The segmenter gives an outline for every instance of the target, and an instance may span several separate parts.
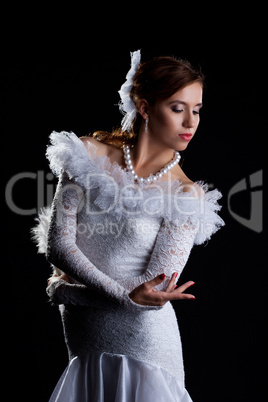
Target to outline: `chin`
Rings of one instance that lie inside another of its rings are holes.
[[[185,141],[182,143],[180,143],[176,145],[176,148],[175,148],[178,152],[183,151],[188,147],[189,142],[185,142]]]

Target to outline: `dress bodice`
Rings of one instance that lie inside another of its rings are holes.
[[[155,241],[162,221],[160,217],[153,217],[146,215],[142,215],[138,217],[128,218],[123,216],[120,222],[107,213],[93,215],[86,212],[86,205],[78,215],[77,244],[81,250],[89,260],[103,272],[116,280],[128,277],[136,277],[143,274],[146,270]]]

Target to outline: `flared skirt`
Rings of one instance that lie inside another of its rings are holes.
[[[124,355],[101,352],[91,352],[82,358],[76,357],[71,360],[66,368],[53,392],[49,402],[193,402],[183,385],[175,377],[159,366]]]

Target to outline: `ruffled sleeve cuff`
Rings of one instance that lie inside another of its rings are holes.
[[[209,191],[207,185],[202,182],[196,182],[191,192],[181,192],[174,201],[172,215],[172,220],[174,224],[179,226],[184,225],[188,225],[196,229],[196,233],[194,241],[194,244],[199,245],[209,240],[213,234],[217,232],[224,224],[223,219],[217,214],[221,207],[217,201],[222,197],[222,194],[216,189]],[[198,187],[198,195],[196,189]]]

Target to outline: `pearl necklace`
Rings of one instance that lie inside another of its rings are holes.
[[[141,183],[148,184],[150,184],[158,179],[159,179],[170,170],[177,164],[178,164],[181,157],[178,151],[174,151],[174,156],[172,160],[167,164],[158,172],[155,175],[151,174],[148,177],[144,178],[140,177],[135,173],[131,160],[130,153],[130,149],[129,145],[124,144],[123,146],[123,150],[126,167],[129,172],[133,174],[134,180],[135,180]]]

